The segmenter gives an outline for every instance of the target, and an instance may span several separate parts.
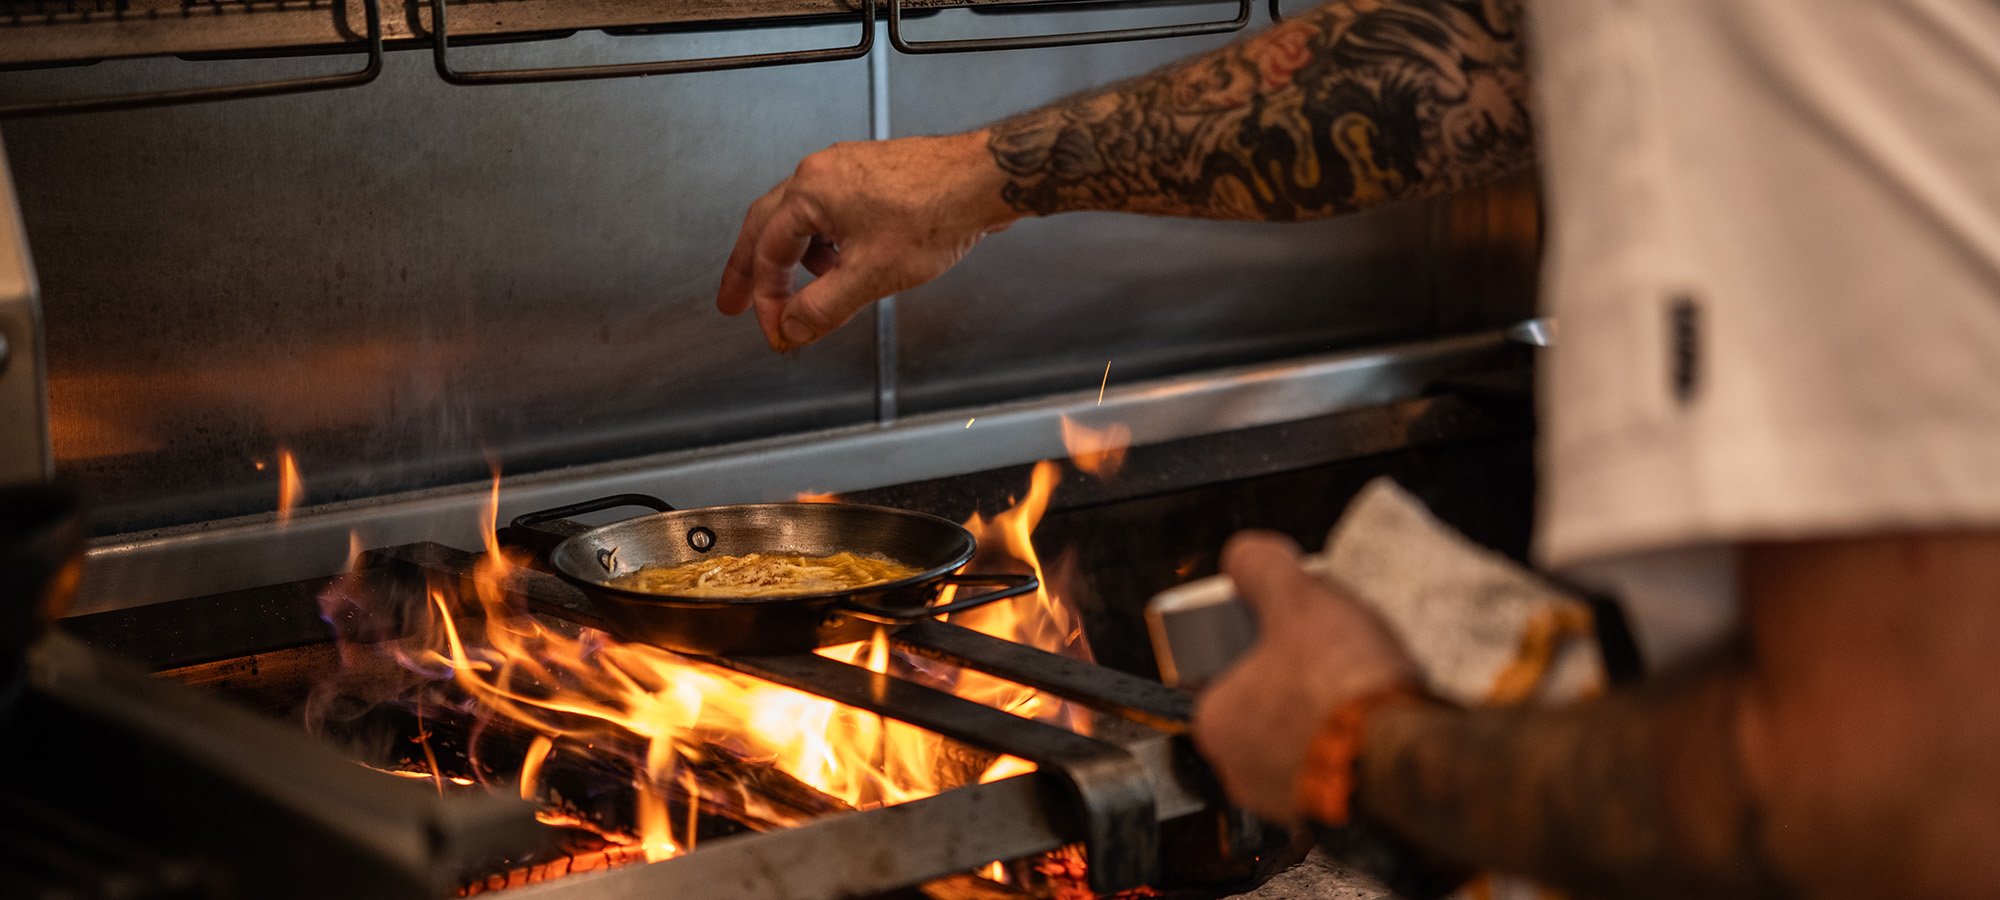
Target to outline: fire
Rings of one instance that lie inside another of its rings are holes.
[[[1060,420],[1064,445],[1071,456],[1071,462],[1080,470],[1103,481],[1115,476],[1122,465],[1132,438],[1131,428],[1121,423],[1114,423],[1104,430],[1091,429],[1063,415]]]
[[[1045,460],[1033,467],[1028,494],[1012,507],[988,520],[976,514],[965,523],[982,547],[973,565],[982,568],[990,557],[1000,556],[1026,566],[1037,578],[1041,586],[1033,593],[952,616],[952,622],[996,637],[1086,660],[1092,657],[1078,611],[1054,593],[1031,536],[1045,514],[1061,475],[1059,465]],[[1088,729],[1084,711],[1041,693],[1025,689],[1013,683],[974,672],[960,672],[953,689],[962,696],[1029,718],[1061,720],[1079,732]]]
[[[795,494],[795,500],[799,502],[816,503],[833,503],[838,502],[838,497],[835,493],[806,491]]]
[[[384,649],[426,685],[454,687],[455,709],[485,723],[505,723],[530,739],[516,770],[494,773],[491,787],[548,803],[547,779],[567,754],[620,759],[630,768],[634,796],[629,833],[609,836],[631,842],[649,862],[694,850],[698,808],[719,800],[714,778],[701,776],[724,759],[776,770],[843,807],[868,808],[918,799],[963,784],[1033,771],[1033,764],[1009,756],[983,757],[916,727],[711,665],[643,643],[621,641],[601,632],[553,624],[528,613],[506,586],[526,561],[511,559],[495,533],[501,484],[497,470],[482,516],[485,550],[464,592],[455,584],[432,584],[412,632]],[[1026,687],[898,655],[884,631],[867,640],[818,652],[866,668],[880,678],[911,677],[1021,715],[1063,722],[1082,713]],[[955,616],[957,622],[990,634],[1088,658],[1078,615],[1045,587],[1041,592]],[[1052,462],[1037,466],[1027,495],[1017,506],[986,521],[975,515],[968,525],[989,547],[983,554],[1043,573],[1031,539],[1060,475]],[[724,799],[744,806],[759,803],[751,790],[735,785]],[[420,776],[447,780],[432,760]],[[574,821],[565,811],[553,809],[544,821]]]
[[[290,521],[293,511],[303,497],[304,488],[294,456],[289,450],[280,450],[280,474],[279,497],[276,516],[277,524],[284,525]]]

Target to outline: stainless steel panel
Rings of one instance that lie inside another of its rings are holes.
[[[1485,309],[1481,285],[1455,284],[1456,292],[1441,292],[1440,281],[1456,264],[1445,226],[1457,199],[1405,204],[1332,221],[1294,224],[1224,223],[1089,213],[1026,221],[988,239],[950,274],[899,299],[899,405],[909,411],[932,410],[1043,391],[1095,387],[1109,366],[1110,382],[1316,352],[1523,318],[1531,304],[1514,300],[1512,319]],[[1228,39],[1208,37],[1119,45],[891,60],[894,129],[899,135],[954,132],[1222,45]],[[1157,10],[1021,15],[940,14],[924,36],[1033,32],[1196,19],[1227,6],[1208,4],[1166,13]]]
[[[909,417],[888,428],[868,426],[754,441],[726,448],[685,450],[505,479],[498,519],[598,496],[647,492],[682,506],[792,499],[799,492],[846,492],[1065,457],[1059,420],[1065,415],[1088,424],[1125,422],[1136,446],[1296,420],[1412,399],[1442,377],[1493,364],[1508,340],[1501,331],[1113,387],[1099,400],[1096,388],[1024,402]],[[313,508],[280,527],[269,514],[105,539],[93,546],[73,614],[79,615],[334,574],[346,568],[352,539],[365,548],[432,540],[459,547],[479,547],[488,485],[470,484],[404,496]]]
[[[747,201],[788,173],[799,157],[830,142],[868,135],[867,62],[584,84],[466,89],[440,84],[423,55],[394,53],[380,82],[357,91],[9,124],[5,131],[45,294],[56,461],[96,493],[99,531],[120,531],[269,510],[277,499],[277,448],[295,451],[311,503],[478,479],[494,455],[510,473],[869,420],[874,411],[874,336],[860,327],[796,357],[769,354],[752,324],[716,315],[712,292]],[[468,49],[468,64],[505,65],[743,52],[771,47],[767,32],[635,38],[582,35],[557,44]],[[0,100],[61,83],[116,91],[160,78],[173,62],[132,62],[61,73],[13,73],[0,82]],[[853,39],[847,26],[823,25],[782,39],[827,44]],[[276,62],[217,63],[208,77],[233,78],[230,68]]]

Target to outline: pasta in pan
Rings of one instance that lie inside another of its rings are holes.
[[[843,592],[883,584],[916,574],[919,569],[889,560],[842,551],[828,556],[753,553],[698,560],[678,565],[645,568],[610,580],[612,586],[641,592],[677,596],[744,598]]]

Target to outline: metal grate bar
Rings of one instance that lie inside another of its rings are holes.
[[[1091,887],[1100,893],[1140,887],[1157,879],[1160,849],[1154,788],[1146,766],[1125,749],[1054,726],[1020,717],[934,689],[812,654],[710,659],[716,664],[921,727],[960,741],[1030,760],[1058,777],[1067,788],[1083,827]]]
[[[938,621],[926,620],[911,625],[891,635],[893,643],[909,651],[1048,692],[1099,711],[1109,713],[1170,733],[1186,733],[1192,716],[1192,697],[1149,680]]]

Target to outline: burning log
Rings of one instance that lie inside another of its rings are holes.
[[[514,867],[465,884],[458,890],[458,897],[471,896],[543,882],[571,875],[645,862],[644,850],[636,846],[605,843],[599,847],[566,852],[557,858]]]
[[[347,743],[389,744],[393,751],[371,756],[379,768],[407,777],[425,777],[437,782],[440,790],[517,789],[543,806],[542,820],[565,835],[548,849],[498,863],[498,870],[471,878],[459,891],[467,896],[595,870],[649,861],[647,849],[636,838],[642,793],[652,791],[674,822],[688,821],[693,834],[681,835],[688,845],[742,831],[782,828],[854,807],[805,784],[766,761],[747,758],[731,748],[712,743],[685,748],[685,756],[663,783],[643,784],[645,741],[611,728],[586,740],[566,737],[551,740],[510,721],[481,718],[461,704],[441,701],[446,689],[381,703],[370,716],[332,722],[323,735]],[[533,774],[528,785],[510,782],[525,769]]]
[[[528,792],[545,805],[615,829],[630,824],[613,810],[631,810],[631,799],[645,771],[646,741],[629,733],[607,727],[587,739],[563,737],[550,740],[509,721],[479,717],[458,703],[441,701],[428,694],[384,702],[370,716],[322,724],[321,734],[353,748],[358,743],[390,747],[367,755],[378,767],[462,779],[491,786],[515,782],[533,754],[540,757]],[[704,815],[720,817],[752,830],[783,827],[853,807],[798,780],[767,761],[749,758],[717,742],[686,746],[671,778],[651,787],[682,808],[692,798]]]

